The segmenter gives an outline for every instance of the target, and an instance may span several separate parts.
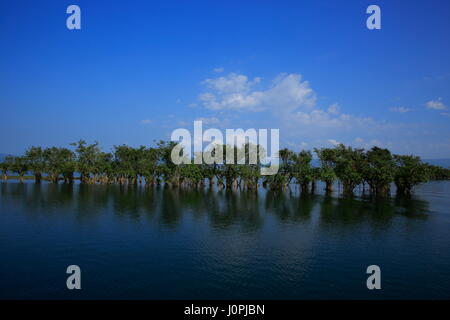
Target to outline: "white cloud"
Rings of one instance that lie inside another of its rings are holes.
[[[211,93],[204,93],[199,96],[199,98],[203,103],[206,108],[213,110],[241,110],[256,111],[260,111],[263,109],[260,106],[261,95],[257,93],[254,93],[250,95],[247,95],[243,93],[232,93],[219,97]]]
[[[271,85],[265,90],[253,90],[253,87],[261,82],[261,78],[257,77],[250,81],[247,76],[232,73],[227,76],[214,79],[207,79],[202,82],[211,91],[200,94],[199,98],[203,103],[206,108],[214,110],[234,110],[261,111],[270,109],[274,110],[278,113],[293,110],[302,107],[314,107],[316,100],[316,96],[313,90],[309,86],[308,81],[302,81],[301,75],[295,74],[281,74],[273,80]]]
[[[328,113],[333,114],[338,114],[340,109],[339,104],[337,103],[333,103],[335,104],[330,105],[328,109]]]
[[[300,150],[305,149],[309,146],[309,143],[302,141],[298,143],[298,142],[297,142],[290,141],[286,142],[286,145],[293,150],[296,151]]]
[[[378,120],[359,114],[350,114],[343,112],[342,108],[336,103],[324,106],[317,105],[316,93],[304,79],[298,74],[280,74],[271,83],[263,81],[259,78],[250,78],[245,75],[233,73],[201,82],[208,89],[199,95],[200,103],[205,108],[215,110],[214,116],[221,119],[225,116],[234,121],[232,127],[246,127],[251,119],[251,126],[258,128],[280,128],[281,145],[286,143],[296,150],[309,146],[322,147],[342,143],[368,149],[375,145],[386,147],[397,153],[405,154],[412,153],[419,154],[427,148],[430,135],[423,135],[423,129],[428,129],[434,134],[443,128],[437,128],[435,124],[413,123],[407,123]],[[439,100],[430,101],[427,105],[444,111],[447,107]],[[414,110],[399,106],[388,109],[392,112],[406,113]],[[448,154],[449,150],[437,149],[429,152],[430,156]],[[234,111],[262,112],[259,115],[253,114],[249,117]],[[450,112],[441,112],[443,116],[450,116]],[[437,139],[443,135],[438,134]]]
[[[412,109],[404,107],[393,107],[389,109],[392,112],[402,113],[406,113],[412,111]]]
[[[334,146],[336,146],[340,144],[339,142],[334,139],[329,139],[328,142]]]
[[[429,109],[440,110],[445,110],[448,108],[440,101],[443,99],[439,98],[438,100],[432,100],[426,103],[426,107]]]
[[[152,120],[148,119],[143,119],[145,120],[141,120],[140,123],[144,125],[147,125],[152,123]]]
[[[247,76],[232,73],[225,77],[220,77],[216,79],[208,79],[202,82],[211,90],[200,95],[199,97],[205,107],[222,112],[240,110],[256,112],[263,111],[273,113],[268,118],[270,123],[269,127],[276,128],[282,128],[285,135],[291,139],[324,138],[330,135],[340,138],[344,135],[363,130],[368,136],[382,130],[384,124],[380,124],[370,118],[359,117],[340,112],[340,107],[337,102],[329,106],[325,111],[316,107],[316,94],[307,81],[303,81],[301,75],[295,74],[281,74],[272,81],[271,85],[262,90],[255,90],[254,86],[260,82],[258,77],[251,81]]]
[[[424,79],[425,80],[429,81],[434,80],[444,80],[450,77],[450,73],[444,73],[446,74],[441,74],[433,76],[425,76]]]
[[[340,129],[351,128],[362,128],[366,127],[373,126],[374,122],[371,118],[366,118],[356,117],[346,114],[331,114],[319,109],[315,109],[310,111],[301,111],[291,114],[287,115],[287,118],[285,118],[285,122],[291,123],[294,126],[302,126],[304,127],[309,126],[314,129],[320,129],[318,130],[329,129],[335,129],[342,128]]]
[[[181,127],[186,127],[193,124],[191,123],[193,122],[181,120],[177,122],[177,125]]]
[[[215,79],[206,79],[201,83],[207,86],[207,87],[216,91],[220,94],[229,93],[244,93],[249,91],[252,85],[259,82],[261,78],[255,78],[253,81],[249,81],[248,77],[244,75],[234,74],[236,73],[231,73],[227,76],[223,76]]]
[[[373,139],[370,141],[371,147],[376,146],[381,148],[384,147],[384,144],[380,141],[376,139]],[[365,147],[368,148],[370,147]]]
[[[220,123],[220,120],[218,118],[214,117],[207,118],[203,117],[201,117],[194,120],[197,121],[202,121],[204,125],[212,124],[216,124]]]
[[[220,73],[224,71],[224,68],[222,67],[216,67],[218,68],[214,68],[213,71],[217,73]]]

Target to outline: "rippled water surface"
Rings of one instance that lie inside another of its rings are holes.
[[[124,186],[44,184],[1,182],[0,190],[0,298],[48,299],[54,298],[205,299],[280,299],[405,298],[450,299],[450,182],[434,182],[419,187],[413,198],[376,200],[357,197],[351,200],[322,195],[300,195],[296,188],[278,194],[261,189],[257,194],[220,190],[189,190]],[[373,264],[380,265],[382,274],[382,291],[369,291],[366,287],[366,267]],[[73,264],[80,265],[82,272],[82,290],[66,290],[66,267]]]

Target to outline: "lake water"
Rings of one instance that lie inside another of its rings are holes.
[[[39,299],[101,298],[108,299],[378,299],[408,298],[429,299],[450,299],[450,182],[433,182],[420,186],[411,199],[341,199],[336,195],[329,197],[322,194],[300,195],[296,188],[276,194],[262,189],[257,194],[219,190],[189,190],[109,185],[62,185],[9,182],[0,182],[0,298]],[[80,266],[82,274],[82,290],[67,290],[66,285],[66,267],[74,264]],[[366,267],[374,264],[381,267],[382,290],[368,290],[366,286]]]

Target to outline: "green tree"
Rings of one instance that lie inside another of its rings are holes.
[[[410,195],[412,191],[413,187],[421,183],[427,182],[429,178],[429,174],[428,169],[426,164],[422,163],[419,157],[410,155],[394,155],[394,157],[397,167],[395,171],[394,180],[397,190],[397,194],[402,195]]]
[[[364,161],[363,170],[363,178],[367,183],[370,187],[370,192],[379,195],[385,195],[389,193],[390,189],[390,185],[394,180],[394,174],[396,166],[394,159],[391,153],[388,149],[383,149],[375,146],[370,150],[366,152]]]
[[[308,192],[308,187],[310,183],[314,180],[314,171],[311,165],[312,157],[312,152],[303,150],[301,152],[293,157],[294,164],[293,165],[293,175],[296,181],[301,187],[302,193]]]
[[[157,171],[158,177],[162,177],[165,183],[174,186],[178,186],[180,182],[180,167],[173,162],[171,156],[173,148],[179,144],[173,141],[162,141],[162,140],[157,143],[157,159],[158,157],[157,164],[158,162]]]
[[[331,193],[333,190],[333,184],[337,178],[335,171],[336,159],[336,149],[326,148],[319,149],[315,148],[314,151],[317,155],[319,159],[320,163],[319,173],[319,179],[325,183],[325,190],[327,194]]]
[[[81,183],[130,183],[135,184],[144,182],[148,186],[160,183],[161,179],[168,185],[175,186],[197,187],[203,185],[207,178],[211,186],[215,180],[219,186],[226,185],[227,188],[238,187],[244,189],[257,190],[261,178],[260,174],[265,153],[261,146],[248,143],[240,147],[234,146],[222,146],[214,150],[214,154],[222,149],[224,164],[191,162],[184,152],[185,161],[177,166],[172,160],[172,155],[178,143],[170,141],[158,141],[155,147],[142,146],[135,148],[125,145],[115,146],[113,153],[102,152],[97,142],[89,145],[83,139],[70,145],[75,146],[75,153],[69,149],[53,147],[44,149],[35,146],[26,150],[23,157],[6,157],[0,165],[4,180],[9,172],[14,172],[22,179],[28,170],[32,171],[38,183],[45,173],[50,181],[58,182],[61,176],[66,183],[74,182],[74,172],[79,171]],[[388,149],[374,147],[366,152],[362,149],[355,149],[341,145],[331,148],[313,149],[320,161],[320,167],[312,167],[312,153],[304,150],[297,154],[288,149],[279,150],[279,169],[276,175],[264,177],[263,186],[269,185],[271,189],[279,189],[288,187],[293,179],[300,185],[303,193],[307,192],[310,185],[313,192],[316,180],[324,180],[327,193],[331,192],[334,181],[338,179],[342,184],[344,194],[352,194],[354,189],[358,184],[367,183],[372,193],[379,194],[388,194],[391,183],[395,182],[399,194],[410,194],[414,186],[430,179],[437,180],[450,179],[450,169],[420,162],[420,157],[392,155]],[[196,153],[193,158],[205,158],[205,153]]]
[[[364,156],[364,149],[354,149],[351,147],[345,147],[342,143],[334,148],[335,155],[334,162],[334,168],[336,175],[341,182],[343,186],[343,193],[346,195],[352,195],[354,191],[355,187],[363,181],[362,171]]]
[[[58,148],[58,155],[57,170],[63,177],[65,183],[73,183],[74,177],[74,173],[77,168],[77,163],[75,153],[70,150],[66,148]]]
[[[262,146],[249,143],[245,143],[241,148],[241,152],[243,151],[244,155],[244,159],[238,168],[240,179],[240,184],[245,188],[251,190],[257,190],[259,181],[261,177],[261,161],[266,155],[266,150],[264,150]]]
[[[35,177],[35,181],[36,183],[40,183],[42,178],[42,174],[45,170],[45,163],[44,152],[41,147],[37,147],[33,146],[26,150],[25,155],[24,157],[29,168],[33,173]]]
[[[77,170],[80,175],[80,180],[82,183],[86,183],[90,182],[91,174],[95,169],[96,162],[97,162],[101,152],[98,142],[89,145],[83,140],[78,140],[80,141],[71,144],[71,146],[77,147],[75,149],[77,165]]]
[[[70,149],[64,148],[51,147],[44,149],[43,154],[45,165],[46,171],[50,180],[56,184],[62,174],[64,181],[69,183],[73,182],[74,172],[76,168],[76,160],[75,155]]]
[[[291,182],[293,178],[293,169],[295,153],[285,147],[284,149],[279,150],[278,154],[279,160],[279,168],[278,172],[274,175],[270,175],[265,177],[264,185],[269,184],[271,189],[283,189],[288,187]]]
[[[424,164],[428,167],[427,168],[429,175],[429,179],[432,180],[449,180],[450,178],[450,169],[444,168],[439,166],[427,164]]]
[[[10,170],[13,172],[18,174],[20,181],[23,181],[23,177],[28,170],[28,166],[25,158],[20,156],[18,157],[12,157],[12,163],[10,167]]]
[[[13,162],[13,157],[11,156],[6,156],[4,160],[0,164],[0,170],[2,171],[2,175],[4,180],[7,180],[8,176],[8,171],[11,171],[12,166]]]

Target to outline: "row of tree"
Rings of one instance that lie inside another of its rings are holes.
[[[279,151],[280,167],[276,174],[268,176],[261,176],[261,159],[258,158],[256,164],[249,164],[250,143],[245,145],[240,149],[234,146],[234,164],[199,164],[189,163],[177,165],[172,162],[171,154],[176,142],[159,141],[155,147],[142,147],[134,148],[126,145],[114,146],[112,153],[103,152],[98,143],[89,144],[81,140],[71,145],[73,149],[53,147],[49,148],[30,147],[23,156],[8,156],[0,164],[0,168],[5,180],[9,172],[16,173],[21,180],[30,171],[38,184],[43,179],[56,183],[61,180],[71,184],[76,178],[82,183],[104,183],[157,185],[163,183],[174,187],[183,186],[197,187],[206,184],[229,188],[240,188],[257,190],[259,184],[272,189],[284,189],[295,183],[301,186],[302,192],[314,191],[317,181],[323,181],[327,192],[332,192],[336,181],[342,186],[344,194],[352,194],[357,186],[362,186],[364,192],[366,188],[371,194],[385,195],[390,193],[390,188],[393,182],[399,194],[410,194],[415,185],[431,180],[443,180],[450,179],[450,169],[430,165],[421,161],[420,157],[407,155],[394,155],[389,150],[377,147],[367,150],[339,145],[333,148],[314,149],[320,165],[314,167],[312,151],[303,151],[297,153],[285,148]],[[238,157],[244,157],[244,162],[238,162]],[[227,159],[225,153],[227,148],[223,148],[224,155],[223,159]],[[203,154],[196,154],[195,157],[203,157]]]
[[[311,185],[313,189],[317,180],[324,181],[326,191],[331,192],[336,181],[342,185],[344,194],[352,194],[357,186],[362,186],[364,192],[367,188],[371,194],[382,195],[389,194],[392,183],[396,184],[397,194],[410,194],[414,186],[432,180],[450,180],[450,169],[435,166],[422,162],[420,157],[409,155],[394,155],[387,149],[380,148],[376,146],[366,151],[360,148],[347,147],[341,144],[333,148],[313,149],[319,160],[320,166],[316,167],[312,166],[312,153],[308,151],[302,151],[297,154],[287,149],[280,150],[280,157],[281,163],[279,174],[269,177],[266,182],[275,188],[288,186],[293,180],[301,186],[302,191],[306,192]]]

